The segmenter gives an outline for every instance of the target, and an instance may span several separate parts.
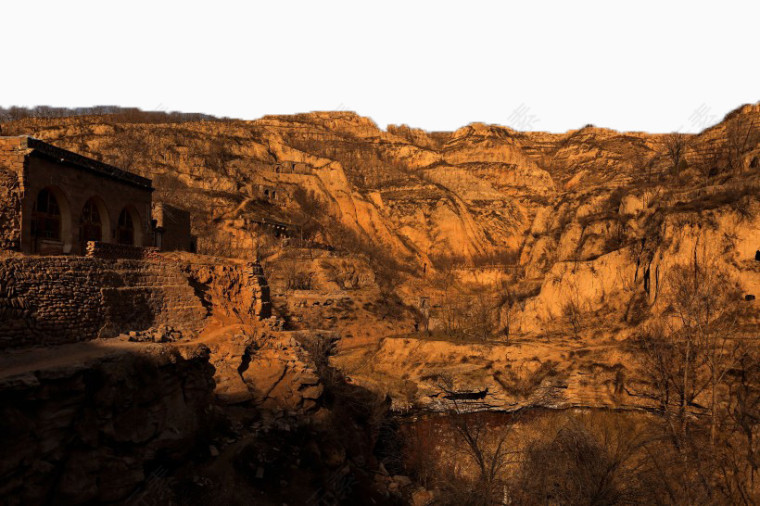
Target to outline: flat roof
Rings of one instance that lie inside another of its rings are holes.
[[[26,147],[36,153],[58,162],[63,162],[100,175],[114,179],[136,186],[153,191],[152,180],[118,168],[113,166],[55,146],[30,136],[22,136],[22,140],[25,141]]]

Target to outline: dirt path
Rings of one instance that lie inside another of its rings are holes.
[[[130,342],[123,338],[110,338],[62,345],[51,347],[4,351],[0,357],[0,378],[5,378],[46,369],[83,365],[90,361],[108,356],[145,350],[147,346],[158,346],[151,343],[138,343]]]

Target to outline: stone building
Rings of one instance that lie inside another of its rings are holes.
[[[151,207],[153,189],[151,180],[54,146],[31,137],[0,137],[0,249],[10,249],[29,254],[85,254],[87,241],[139,246],[152,246]]]
[[[275,186],[263,184],[259,184],[254,187],[258,198],[271,202],[278,201],[283,202],[291,200],[291,196],[289,192],[283,188]]]
[[[153,204],[152,212],[155,236],[155,246],[162,251],[195,251],[193,236],[191,234],[191,218],[189,212],[162,202],[158,202]]]

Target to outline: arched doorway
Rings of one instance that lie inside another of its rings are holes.
[[[140,227],[141,221],[139,214],[132,206],[128,206],[121,211],[116,229],[116,243],[127,245],[142,246],[142,230]]]
[[[71,216],[69,204],[60,189],[53,187],[41,189],[32,205],[32,222],[31,226],[32,246],[32,252],[46,254],[71,253]]]
[[[116,237],[117,243],[127,245],[134,245],[134,222],[131,214],[125,207],[121,212],[119,216],[116,232]]]
[[[109,242],[110,236],[110,222],[108,212],[101,198],[96,197],[92,197],[84,204],[80,218],[79,231],[81,253],[85,253],[86,249],[86,243],[89,241],[96,241]]]

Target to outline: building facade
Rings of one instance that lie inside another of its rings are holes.
[[[191,233],[191,217],[188,211],[161,202],[153,203],[152,213],[155,238],[155,246],[161,251],[188,251],[193,252],[195,249],[194,239]]]
[[[30,254],[85,254],[87,241],[92,241],[137,246],[152,246],[154,238],[151,223],[152,184],[151,180],[57,147],[31,137],[0,137],[0,249],[8,249]]]

